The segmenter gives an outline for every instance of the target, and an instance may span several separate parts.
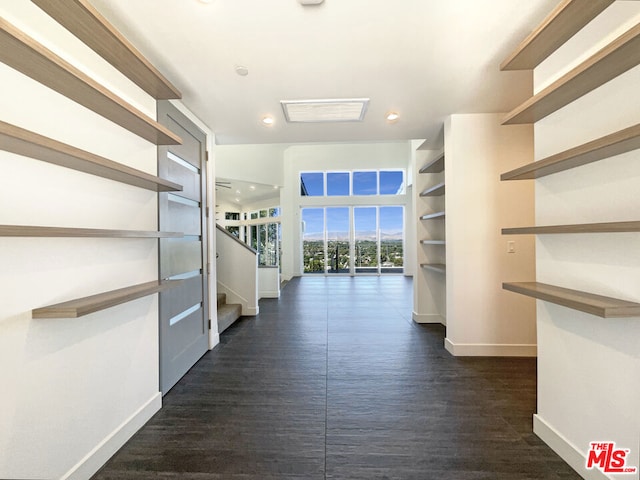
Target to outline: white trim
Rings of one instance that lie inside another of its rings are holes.
[[[455,344],[445,337],[445,349],[455,356],[478,356],[519,357],[537,357],[537,345],[521,344]]]
[[[446,325],[446,319],[442,316],[438,314],[419,314],[414,311],[412,313],[412,317],[413,321],[419,324],[439,324]]]
[[[268,291],[260,292],[260,298],[279,298],[280,296],[280,292],[276,290],[272,291]]]
[[[218,345],[220,341],[219,334],[212,329],[212,330],[209,331],[209,350],[211,350],[216,346]],[[216,326],[217,324],[217,317],[216,319]],[[212,322],[213,324],[213,320],[212,318]],[[217,325],[216,328],[217,330]]]
[[[259,307],[252,307],[254,308],[246,307],[246,309],[243,305],[241,316],[255,316],[259,314]]]
[[[540,438],[571,467],[581,476],[586,480],[614,480],[609,476],[597,469],[590,470],[586,469],[586,456],[574,445],[560,433],[549,424],[538,414],[533,414],[533,432]]]
[[[146,423],[148,422],[155,413],[161,409],[162,405],[162,396],[160,392],[157,392],[142,406],[111,433],[106,437],[81,460],[60,478],[63,480],[84,480],[89,478],[93,475]]]

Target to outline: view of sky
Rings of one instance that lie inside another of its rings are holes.
[[[352,176],[352,183],[353,195],[378,195],[378,174],[379,176],[379,195],[392,195],[403,193],[404,185],[404,171],[365,171],[345,172],[326,172],[326,196],[350,196],[350,181]],[[301,191],[303,195],[312,196],[325,196],[325,174],[321,172],[301,172]]]

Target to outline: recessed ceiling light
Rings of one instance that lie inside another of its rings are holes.
[[[266,116],[262,118],[262,123],[265,125],[269,126],[273,125],[274,121],[273,117],[269,116]]]
[[[236,194],[238,194],[238,195],[242,192],[240,190],[236,190]]]
[[[237,202],[240,202],[240,199],[239,198],[235,198],[236,203]]]
[[[395,112],[389,112],[386,117],[387,121],[391,123],[396,122],[399,118],[399,114]]]
[[[213,0],[197,0],[201,3],[206,4],[212,3]]]
[[[235,72],[240,76],[247,76],[249,72],[247,67],[246,66],[238,65],[235,68]]]
[[[253,185],[250,185],[249,188],[250,190],[254,190],[257,188]]]

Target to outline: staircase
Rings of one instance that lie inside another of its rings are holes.
[[[241,304],[226,304],[226,294],[221,294],[217,293],[217,313],[218,333],[220,334],[230,326],[241,316],[242,308]]]

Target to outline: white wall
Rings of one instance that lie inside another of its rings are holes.
[[[218,162],[217,171],[218,177],[223,178],[239,179],[249,182],[253,182],[271,185],[283,185],[284,180],[283,163],[283,156],[288,144],[258,144],[254,145],[219,145],[215,148]]]
[[[158,307],[157,294],[77,319],[31,320],[31,309],[157,279],[157,241],[142,239],[70,239],[0,238],[0,292],[0,385],[0,478],[86,478],[162,405],[158,385]],[[0,151],[3,187],[0,191],[0,224],[15,224],[150,230],[157,228],[157,202],[156,193]],[[3,120],[155,175],[157,159],[155,146],[1,63],[0,114]],[[156,102],[30,2],[2,2],[0,15],[33,36],[154,118]]]
[[[411,157],[410,142],[303,145],[291,146],[284,153],[284,186],[281,190],[282,224],[282,277],[286,280],[301,274],[301,223],[300,210],[301,206],[323,206],[392,204],[408,206],[411,199],[406,195],[361,198],[351,197],[346,204],[343,197],[300,197],[299,171],[314,171],[393,168],[406,169]],[[405,244],[405,251],[415,248],[412,237],[407,237]]]
[[[533,182],[501,182],[499,174],[532,161],[533,130],[531,125],[500,127],[502,114],[463,114],[450,116],[445,123],[446,241],[446,317],[447,331],[445,343],[448,350],[455,355],[536,356],[535,301],[503,290],[501,282],[533,280],[535,264],[534,242],[530,236],[506,237],[501,235],[501,227],[533,224]],[[509,240],[515,241],[516,253],[507,253],[507,244]]]
[[[608,440],[631,450],[629,465],[640,467],[640,318],[604,319],[544,302],[538,302],[538,341],[539,345],[537,433],[587,478],[604,478],[600,476],[588,476],[584,469],[585,456],[591,441]],[[588,223],[638,219],[640,208],[640,150],[536,180],[536,220],[538,224]],[[618,234],[548,235],[537,238],[537,281],[640,303],[640,233]],[[640,122],[640,66],[631,70],[535,124],[535,156],[537,160]],[[594,52],[640,20],[640,2],[616,2],[535,70],[536,89],[564,72],[578,60]]]

